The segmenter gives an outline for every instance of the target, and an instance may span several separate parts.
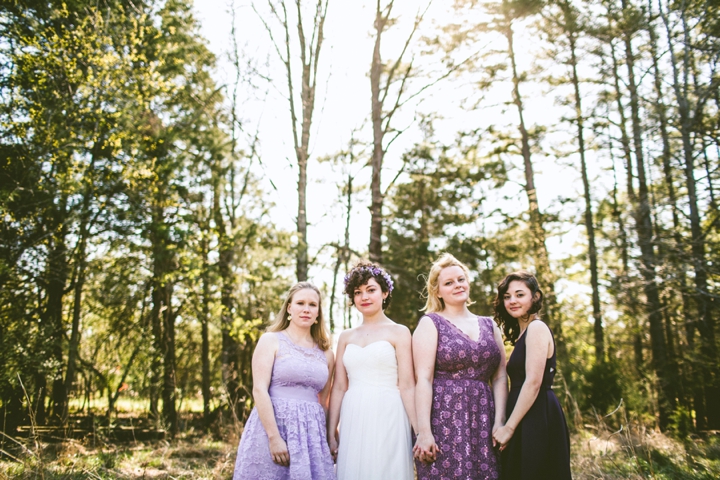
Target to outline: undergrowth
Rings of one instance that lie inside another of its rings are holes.
[[[28,439],[14,443],[13,450],[6,447],[14,442],[5,437],[5,454],[0,453],[0,479],[42,480],[119,479],[230,479],[232,475],[238,439],[234,429],[230,429],[227,433],[216,437],[187,434],[171,442],[165,441],[116,443],[103,442],[99,439],[69,440],[59,443],[49,443]],[[621,421],[598,417],[572,436],[571,445],[573,479],[578,480],[630,480],[643,479],[666,480],[714,480],[720,478],[720,436],[716,434],[690,435],[680,438],[666,435],[627,420],[620,408],[614,415],[623,417]]]

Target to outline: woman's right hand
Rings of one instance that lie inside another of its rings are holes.
[[[286,467],[290,465],[290,458],[288,450],[286,443],[282,438],[278,436],[273,438],[269,440],[269,446],[271,457],[274,463]]]
[[[440,450],[436,443],[432,433],[420,433],[418,436],[413,449],[414,457],[426,463],[431,463],[435,461]]]
[[[336,435],[329,435],[328,442],[330,450],[330,452],[334,461],[337,461],[338,449],[339,443]]]

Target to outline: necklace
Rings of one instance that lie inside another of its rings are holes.
[[[302,340],[306,344],[310,343],[310,344],[314,345],[314,342],[311,336],[308,340],[308,338],[301,339],[300,341],[295,339],[290,333],[288,328],[284,330],[285,333],[292,342],[294,344],[298,346],[302,346],[301,342]]]

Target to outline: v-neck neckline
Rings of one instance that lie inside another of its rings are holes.
[[[456,325],[452,323],[449,319],[438,313],[437,315],[459,332],[470,341],[473,343],[478,344],[480,340],[481,330],[480,320],[480,316],[475,315],[477,320],[478,330],[478,336],[477,340],[473,340],[470,336]]]

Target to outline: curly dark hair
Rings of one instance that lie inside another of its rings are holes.
[[[393,283],[389,274],[384,270],[375,264],[364,260],[359,260],[351,269],[347,274],[344,279],[345,286],[343,291],[350,300],[350,304],[354,305],[354,293],[357,288],[363,285],[366,285],[370,278],[374,278],[381,288],[382,292],[388,292],[388,296],[383,301],[382,308],[385,309],[390,305],[392,297]]]
[[[544,295],[535,276],[527,271],[521,270],[509,274],[497,285],[497,295],[493,301],[494,313],[494,318],[498,325],[502,327],[506,338],[514,346],[520,334],[519,323],[517,319],[511,316],[507,311],[504,304],[504,295],[507,293],[510,283],[514,281],[520,281],[524,283],[530,291],[533,298],[533,303],[527,314],[531,315],[539,312],[542,308]]]

